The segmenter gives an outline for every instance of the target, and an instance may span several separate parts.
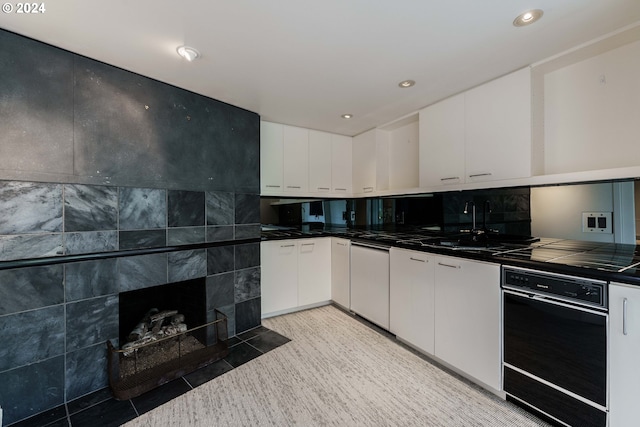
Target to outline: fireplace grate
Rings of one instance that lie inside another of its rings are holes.
[[[216,320],[175,335],[145,344],[123,350],[115,348],[111,341],[107,341],[109,385],[113,396],[119,400],[126,400],[140,395],[172,380],[178,378],[223,358],[229,354],[228,344],[227,317],[216,309]]]

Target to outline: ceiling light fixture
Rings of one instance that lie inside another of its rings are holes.
[[[200,53],[195,49],[191,47],[187,46],[181,46],[177,48],[177,50],[178,54],[185,59],[190,62],[191,62],[200,57]]]
[[[417,83],[415,81],[411,80],[404,80],[398,84],[399,87],[404,88],[408,88],[413,86]]]
[[[534,10],[529,10],[522,13],[515,18],[512,24],[517,27],[520,27],[532,24],[541,18],[543,14],[543,11],[539,9],[532,9]]]
[[[350,119],[354,116],[351,114],[343,114],[341,117],[344,119]]]

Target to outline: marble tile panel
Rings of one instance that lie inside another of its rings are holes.
[[[235,269],[237,270],[251,267],[260,266],[260,243],[248,243],[250,244],[235,245]]]
[[[0,317],[0,340],[3,344],[0,348],[0,371],[14,368],[56,356],[64,353],[64,336],[65,332],[64,315],[64,309],[62,305],[49,307]]]
[[[28,417],[17,423],[11,425],[11,427],[39,427],[43,426],[50,427],[71,427],[68,421],[66,405],[62,404]]]
[[[75,351],[66,354],[65,380],[66,400],[72,400],[108,386],[107,363],[107,348],[105,343],[100,343],[89,347]]]
[[[166,230],[143,230],[141,231],[121,231],[119,234],[119,250],[161,247],[166,246],[167,235]]]
[[[3,425],[7,425],[50,409],[55,408],[64,403],[64,356],[59,356],[4,372],[0,372],[0,378],[3,415]]]
[[[71,415],[95,405],[102,402],[113,399],[111,392],[109,388],[104,388],[86,395],[76,399],[68,401],[67,405],[70,416]]]
[[[101,343],[104,344],[109,339],[113,340],[118,338],[119,330],[119,325],[118,296],[107,296],[66,304],[66,348],[68,352]]]
[[[67,255],[91,253],[116,251],[118,248],[118,235],[117,231],[92,231],[90,232],[82,232],[64,233],[64,238],[65,252]]]
[[[207,248],[207,274],[210,275],[226,272],[234,270],[234,251],[233,246],[224,246],[220,247]]]
[[[153,254],[121,258],[117,259],[118,269],[118,277],[117,281],[120,287],[120,292],[124,292],[163,284],[167,283],[168,267],[168,258],[166,253]]]
[[[193,250],[174,252],[168,253],[168,272],[169,282],[176,282],[207,276],[207,256],[206,249],[199,249],[197,250]]]
[[[260,137],[259,116],[255,113],[245,110],[243,111],[233,111],[229,118],[230,129],[228,143],[232,149],[232,154],[235,180],[234,181],[236,191],[241,192],[248,192],[259,193],[260,183],[259,169],[260,167]]]
[[[60,304],[64,302],[64,290],[63,277],[64,267],[60,265],[50,265],[52,266],[34,267],[5,270],[0,271],[0,316],[38,308]]]
[[[205,197],[204,192],[170,190],[168,193],[168,227],[205,226]]]
[[[120,188],[119,201],[119,220],[120,230],[135,230],[167,228],[167,190],[157,189],[127,188]]]
[[[0,50],[2,57],[0,61],[0,94],[0,111],[2,111],[2,132],[0,132],[0,144],[2,151],[0,158],[0,169],[4,171],[19,171],[23,177],[31,173],[39,175],[46,174],[73,175],[73,54],[68,52],[7,31],[0,31]]]
[[[205,242],[205,226],[201,227],[190,227],[170,228],[167,230],[168,240],[168,246],[181,245],[203,243]]]
[[[4,261],[31,258],[37,258],[58,256],[64,254],[63,233],[57,233],[55,234],[30,235],[0,236],[0,261]]]
[[[260,267],[251,268],[235,271],[235,290],[234,294],[235,302],[237,303],[261,296],[261,272]]]
[[[206,226],[206,242],[212,242],[233,240],[234,236],[234,225],[229,225],[227,226]]]
[[[114,187],[86,185],[79,185],[69,184],[64,186],[64,232],[84,231],[115,230],[118,228],[118,189]]]
[[[184,379],[180,378],[174,381],[171,381],[140,396],[132,398],[131,401],[136,409],[137,413],[141,415],[193,389],[191,387]]]
[[[17,234],[63,232],[63,208],[63,186],[59,184],[52,184],[9,181],[0,181],[0,235],[10,235]]]
[[[252,224],[250,225],[235,225],[235,239],[239,239],[260,238],[261,236],[261,224]]]
[[[257,194],[246,194],[238,193],[235,197],[235,224],[260,224],[260,196]]]
[[[226,361],[222,360],[217,361],[213,363],[186,375],[184,377],[193,388],[197,387],[204,384],[221,375],[233,369]]]
[[[231,348],[229,354],[223,359],[235,368],[244,364],[264,354],[259,350],[253,347],[245,342],[242,342],[237,345]]]
[[[206,206],[206,225],[231,225],[234,223],[235,213],[235,200],[234,193],[228,192],[205,192]]]
[[[224,306],[228,306],[234,304],[234,291],[235,287],[234,282],[234,272],[227,272],[206,277],[207,311],[215,309]]]
[[[261,298],[255,298],[235,304],[236,335],[261,325]]]
[[[69,263],[64,266],[65,272],[65,287],[66,301],[69,302],[111,294],[115,294],[119,292],[119,286],[117,280],[117,259],[105,259],[100,260]]]
[[[235,323],[236,325],[235,316],[235,303],[227,306],[217,307],[217,310],[223,313],[227,318],[228,337],[232,337],[236,335],[236,330]],[[215,311],[212,310],[207,312],[207,321],[210,322],[216,320],[216,316]]]
[[[290,339],[274,331],[267,331],[263,333],[248,341],[249,344],[264,353],[272,350],[290,341]]]

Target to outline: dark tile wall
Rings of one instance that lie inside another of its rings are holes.
[[[0,262],[77,254],[173,246],[259,237],[259,115],[5,31],[0,30],[0,109],[2,119],[0,129]],[[107,386],[105,339],[117,339],[118,292],[206,276],[208,317],[213,321],[215,308],[228,315],[230,337],[260,324],[260,263],[257,245],[243,245],[236,250],[233,245],[225,249],[197,249],[0,271],[0,393],[5,423],[16,421]]]

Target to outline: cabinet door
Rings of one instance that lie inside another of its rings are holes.
[[[276,312],[297,307],[298,301],[298,248],[296,240],[282,240],[280,241],[261,242],[261,307],[263,317]]]
[[[609,337],[610,397],[609,425],[617,427],[633,426],[637,425],[640,418],[640,372],[637,367],[640,356],[640,288],[611,283],[609,287]]]
[[[376,162],[377,150],[376,131],[375,129],[353,137],[353,193],[365,193],[374,192],[376,188]]]
[[[430,354],[434,354],[434,265],[432,257],[423,252],[409,251],[395,248],[391,248],[390,253],[390,331],[409,343]]]
[[[283,151],[284,167],[283,172],[284,192],[299,193],[308,193],[308,155],[309,143],[308,145],[309,132],[307,129],[289,126],[283,126]]]
[[[298,306],[303,306],[323,302],[330,301],[331,297],[331,247],[330,238],[316,238],[312,239],[306,239],[298,241]]]
[[[501,390],[501,350],[500,315],[501,311],[500,280],[500,265],[471,261],[450,257],[436,257],[435,262],[435,355],[439,358],[489,386],[497,390]]]
[[[352,137],[337,135],[331,135],[331,172],[332,192],[336,194],[352,194]]]
[[[466,181],[471,182],[527,177],[531,176],[531,82],[530,69],[526,68],[465,92],[465,147]]]
[[[309,193],[328,193],[331,191],[332,165],[332,135],[328,133],[311,130],[309,132],[309,155],[308,159],[309,165]]]
[[[351,308],[350,307],[350,243],[349,239],[332,238],[331,255],[331,300],[347,309]]]
[[[260,162],[261,168],[260,172],[261,190],[261,194],[270,194],[281,193],[283,190],[283,125],[261,121],[260,126]]]
[[[464,102],[464,94],[460,94],[423,109],[419,114],[419,151],[420,165],[419,169],[420,187],[431,187],[446,184],[456,184],[465,182],[465,159]]]

